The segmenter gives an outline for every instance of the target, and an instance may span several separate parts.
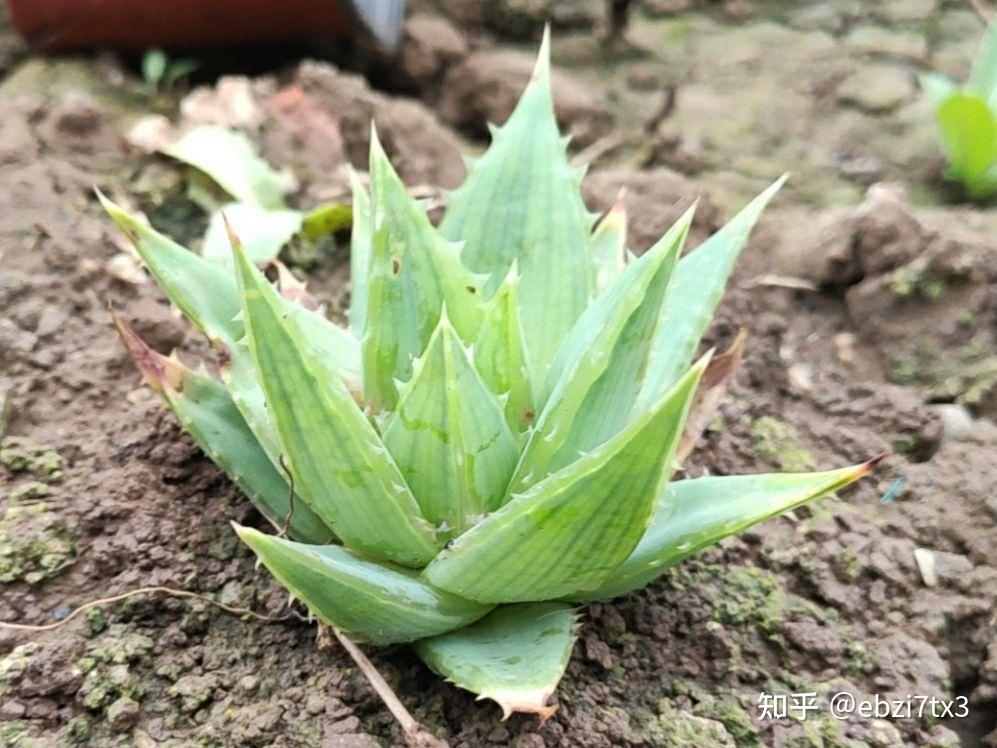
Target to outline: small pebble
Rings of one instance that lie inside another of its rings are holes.
[[[938,583],[934,554],[930,550],[923,548],[918,548],[914,550],[914,558],[925,586],[930,587],[935,587]]]
[[[944,438],[955,441],[964,441],[972,431],[974,424],[973,415],[962,405],[948,403],[931,406],[942,420]]]

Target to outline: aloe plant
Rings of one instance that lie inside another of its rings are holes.
[[[938,73],[928,73],[921,76],[921,86],[933,103],[943,151],[947,160],[946,176],[962,184],[971,199],[978,200],[990,197],[997,191],[997,26],[990,26],[976,55],[969,78],[962,87]]]
[[[570,166],[553,116],[546,37],[533,76],[517,107],[450,201],[439,229],[407,192],[372,132],[369,192],[354,179],[350,326],[341,328],[298,300],[303,296],[285,274],[275,288],[253,263],[233,233],[231,271],[179,246],[100,196],[171,300],[221,353],[220,382],[152,351],[119,320],[119,329],[139,369],[210,457],[226,471],[278,530],[274,534],[236,525],[235,530],[274,576],[321,621],[358,640],[379,644],[410,642],[429,666],[453,682],[514,711],[550,714],[549,700],[566,667],[575,637],[578,603],[630,593],[691,554],[735,532],[849,484],[869,472],[874,462],[813,474],[772,474],[675,480],[677,449],[711,354],[691,362],[734,264],[759,214],[783,181],[773,184],[701,247],[681,257],[692,216],[690,210],[643,256],[628,255],[621,205],[597,226],[578,193],[583,171]],[[730,357],[706,389],[729,374]]]

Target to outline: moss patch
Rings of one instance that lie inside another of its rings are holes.
[[[786,608],[786,596],[779,583],[778,577],[771,572],[753,567],[733,571],[720,577],[718,581],[718,589],[712,619],[721,623],[735,626],[752,624],[768,635],[776,635]]]
[[[0,519],[0,584],[7,584],[22,580],[30,584],[35,584],[55,575],[71,563],[75,549],[74,539],[61,518],[50,510],[50,504],[42,502],[28,505],[22,504],[8,507]]]
[[[755,437],[755,447],[759,455],[768,462],[790,472],[806,472],[816,469],[816,462],[810,453],[800,446],[798,432],[790,425],[772,416],[763,416],[753,421],[752,430]]]
[[[14,436],[6,436],[0,443],[0,463],[11,472],[28,472],[52,482],[58,482],[61,478],[64,465],[61,457],[52,447],[38,443],[28,437]]]

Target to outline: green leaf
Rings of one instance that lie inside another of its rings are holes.
[[[509,501],[504,506],[455,540],[432,561],[423,573],[430,583],[466,598],[484,602],[513,602],[546,600],[597,587],[628,557],[643,535],[662,482],[666,478],[671,459],[699,379],[706,364],[706,358],[688,373],[656,406],[605,444]]]
[[[222,376],[236,404],[276,467],[281,452],[247,346],[240,342],[244,334],[237,286],[234,278],[218,266],[189,251],[150,227],[145,220],[127,213],[97,190],[97,195],[106,211],[132,243],[148,269],[173,304],[214,344],[223,348],[228,360],[221,367]],[[337,366],[344,379],[351,382],[360,380],[360,360],[359,343],[349,332],[333,324],[316,312],[293,315],[292,320],[317,351]],[[286,312],[301,309],[296,303],[282,299]]]
[[[476,372],[454,330],[444,314],[421,360],[416,363],[413,377],[401,393],[398,407],[384,430],[384,441],[420,506],[424,517],[447,537],[458,534],[501,504],[509,478],[518,458],[518,445],[505,420],[503,412]]]
[[[451,321],[463,340],[470,341],[481,323],[480,282],[461,262],[457,246],[443,239],[431,224],[425,212],[408,194],[404,185],[390,164],[376,136],[372,131],[370,156],[371,202],[373,228],[362,341],[365,398],[376,408],[393,409],[397,399],[396,381],[407,382],[412,373],[412,359],[421,355],[439,319],[444,303]]]
[[[373,226],[371,215],[370,197],[353,169],[349,169],[352,192],[352,220],[350,261],[351,297],[349,312],[350,327],[358,337],[363,336],[368,300],[368,286],[370,271],[370,261]]]
[[[290,537],[306,542],[325,543],[333,539],[332,533],[310,509],[299,500],[291,509],[290,488],[284,477],[270,461],[239,411],[224,385],[209,377],[190,370],[175,360],[158,354],[146,345],[137,334],[112,312],[115,324],[124,343],[136,366],[152,389],[161,395],[206,455],[230,477],[268,520],[278,528],[286,527]]]
[[[623,201],[623,192],[595,228],[591,240],[591,251],[596,292],[601,294],[624,270],[626,257],[627,217]]]
[[[162,80],[163,85],[167,88],[171,88],[179,80],[197,71],[201,67],[201,63],[197,60],[192,58],[180,58],[169,62],[164,73]]]
[[[502,606],[468,627],[417,642],[414,649],[430,668],[460,687],[497,702],[502,709],[504,720],[514,712],[536,713],[545,721],[557,709],[546,704],[565,672],[576,638],[576,615],[570,607],[552,601]]]
[[[306,313],[302,308],[289,312],[279,296],[237,245],[233,245],[248,343],[283,452],[301,496],[344,543],[377,558],[418,567],[430,559],[438,547],[433,530],[420,515],[418,505],[374,429],[331,364],[312,347],[289,318]]]
[[[544,393],[541,398],[542,410],[525,448],[511,485],[513,492],[521,491],[564,466],[617,433],[630,418],[650,349],[651,336],[660,313],[678,256],[692,220],[690,209],[651,250],[631,264],[604,293],[598,297],[577,322],[562,345],[549,369]]]
[[[242,324],[235,320],[240,308],[234,279],[220,267],[203,259],[151,228],[143,218],[129,214],[107,198],[98,190],[96,194],[105,210],[131,242],[149,271],[174,305],[213,342],[219,342],[231,349],[242,334]]]
[[[935,112],[941,132],[943,148],[949,161],[948,172],[951,177],[963,183],[972,198],[983,198],[992,192],[997,183],[991,170],[997,158],[997,122],[992,111],[983,99],[974,94],[956,93],[949,97]]]
[[[976,94],[986,102],[997,104],[997,50],[997,26],[991,24],[988,28],[981,43],[980,47],[973,61],[971,72],[966,85],[967,92]]]
[[[333,235],[352,227],[354,211],[350,204],[336,203],[326,203],[318,206],[308,212],[305,216],[302,223],[302,233],[304,237],[313,242],[325,237]]]
[[[652,342],[652,349],[636,407],[640,410],[656,400],[673,385],[687,368],[722,296],[728,279],[736,261],[762,211],[787,179],[784,175],[753,200],[722,228],[700,246],[682,258],[678,263],[672,288],[666,299]]]
[[[738,533],[759,522],[782,513],[848,485],[869,473],[879,458],[866,463],[837,470],[817,473],[715,476],[669,483],[661,493],[647,531],[634,551],[601,586],[582,595],[569,596],[573,601],[586,601],[616,597],[643,587],[668,568],[724,538]]]
[[[234,525],[238,535],[257,555],[274,576],[322,622],[338,628],[352,638],[383,645],[414,640],[447,632],[475,621],[491,608],[468,601],[429,586],[415,572],[390,565],[374,562],[338,545],[306,545],[263,534],[253,529]]]
[[[522,280],[519,297],[525,334],[537,383],[543,378],[554,352],[588,304],[595,287],[592,268],[586,257],[594,218],[586,209],[579,194],[582,171],[571,167],[566,156],[567,141],[558,132],[550,89],[549,36],[547,32],[530,82],[504,127],[492,129],[492,142],[486,153],[473,165],[464,184],[452,194],[439,231],[450,240],[466,242],[461,257],[473,271],[490,275],[485,292],[488,299],[499,287],[515,260]]]
[[[154,91],[158,88],[164,77],[166,71],[168,59],[165,53],[161,49],[153,48],[145,52],[142,58],[142,70],[143,78],[149,88]]]
[[[532,424],[535,416],[535,408],[531,370],[519,313],[518,293],[519,279],[514,265],[506,280],[486,307],[483,320],[473,347],[475,365],[483,380],[495,394],[505,398],[505,412],[508,424],[515,434],[521,433]]]
[[[302,229],[302,213],[292,210],[271,210],[251,204],[229,203],[211,217],[201,254],[206,259],[232,272],[231,247],[225,224],[226,219],[236,234],[244,239],[244,247],[248,256],[254,263],[261,264],[274,260],[285,244]]]
[[[245,135],[218,126],[206,125],[190,131],[177,142],[162,150],[166,154],[196,168],[209,176],[238,202],[251,204],[270,209],[281,209],[285,206],[284,195],[296,188],[296,182],[290,174],[278,173],[256,154],[252,145]]]

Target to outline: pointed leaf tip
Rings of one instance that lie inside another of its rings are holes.
[[[500,607],[467,628],[416,642],[416,653],[433,669],[458,686],[479,694],[478,699],[491,699],[498,703],[506,720],[514,712],[537,714],[543,724],[558,708],[547,703],[564,673],[577,637],[574,610],[560,602],[540,602]]]
[[[220,214],[225,227],[226,233],[230,244],[234,249],[237,245],[242,250],[242,243],[229,220],[224,210],[220,210]]]
[[[161,355],[148,346],[134,330],[118,316],[114,309],[108,305],[113,322],[122,341],[134,364],[150,387],[161,395],[166,387],[179,392],[183,386],[185,368],[175,359]]]
[[[550,77],[550,48],[551,44],[550,23],[545,24],[541,43],[537,57],[531,80],[536,81],[544,80]]]
[[[862,475],[870,474],[881,462],[891,455],[890,450],[886,450],[871,458],[861,465],[860,468]]]

